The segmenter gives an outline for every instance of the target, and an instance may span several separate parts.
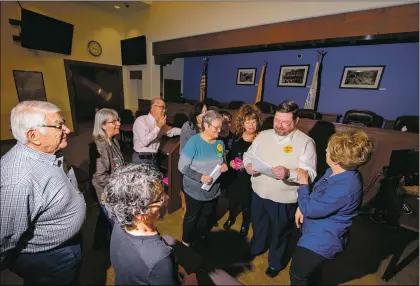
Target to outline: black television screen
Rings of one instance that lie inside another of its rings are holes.
[[[51,52],[69,55],[71,54],[73,33],[74,25],[67,23],[26,9],[22,9],[21,24],[21,31],[20,35],[21,41],[21,46],[26,48]]]
[[[138,36],[140,37],[128,38],[130,39],[121,40],[121,49],[122,65],[138,65],[147,64],[146,43],[146,36]]]

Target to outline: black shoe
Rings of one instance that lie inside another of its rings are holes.
[[[275,278],[280,272],[282,270],[277,270],[270,267],[268,267],[265,273],[266,275],[267,276],[271,278]]]
[[[223,228],[227,230],[228,230],[232,227],[235,222],[235,220],[233,220],[230,218],[224,223]]]
[[[240,231],[240,236],[242,237],[246,237],[248,234],[249,229],[249,225],[247,224],[243,225],[242,224]]]

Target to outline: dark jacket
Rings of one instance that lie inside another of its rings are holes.
[[[93,166],[96,166],[94,173],[92,177],[92,184],[94,187],[99,201],[102,205],[104,202],[103,194],[105,186],[108,184],[110,176],[117,168],[124,165],[124,158],[121,152],[120,147],[117,140],[115,138],[111,140],[111,144],[105,141],[101,140],[96,141],[96,151],[95,161],[92,162]]]

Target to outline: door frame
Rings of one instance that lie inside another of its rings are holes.
[[[73,133],[78,136],[79,128],[76,118],[75,103],[75,95],[76,97],[74,85],[72,81],[72,77],[71,66],[85,67],[104,68],[114,70],[118,73],[118,78],[119,84],[122,88],[122,91],[120,99],[120,108],[124,109],[124,92],[123,81],[122,66],[104,64],[72,60],[64,59],[64,64],[68,94],[70,105],[73,127]]]

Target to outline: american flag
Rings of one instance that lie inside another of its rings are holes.
[[[203,101],[206,97],[207,78],[207,65],[208,59],[206,56],[204,59],[202,73],[200,84],[200,101]]]

